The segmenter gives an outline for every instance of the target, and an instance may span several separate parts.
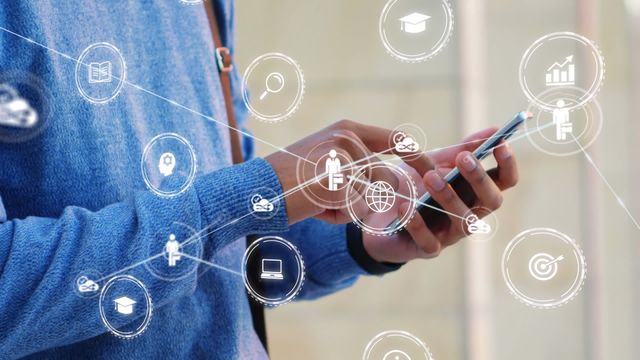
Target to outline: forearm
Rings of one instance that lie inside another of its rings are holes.
[[[248,213],[244,196],[250,194],[254,185],[277,186],[277,179],[263,160],[256,160],[245,165],[220,170],[197,179],[192,188],[179,197],[167,199],[159,198],[148,192],[138,192],[131,201],[113,204],[95,212],[76,207],[68,207],[59,218],[44,218],[32,217],[22,220],[13,220],[0,225],[0,315],[0,348],[17,356],[93,337],[105,331],[96,308],[97,301],[80,297],[74,291],[75,278],[89,269],[97,270],[103,275],[112,274],[152,257],[147,244],[163,240],[156,238],[161,231],[177,221],[198,230],[210,226],[212,231],[201,239],[204,246],[219,248],[249,233],[253,233],[285,230],[287,221],[283,210],[268,222],[249,217],[231,222]],[[195,288],[197,278],[195,274],[177,281],[165,281],[153,276],[143,265],[124,272],[134,276],[147,286],[156,307],[164,305],[179,296],[187,294]]]

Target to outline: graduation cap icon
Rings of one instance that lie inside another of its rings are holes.
[[[115,307],[116,311],[122,314],[128,315],[132,313],[133,311],[133,305],[137,302],[132,299],[126,296],[123,296],[118,298],[114,300],[115,304]]]
[[[431,18],[431,16],[423,14],[416,12],[410,14],[403,17],[399,19],[401,23],[401,30],[407,33],[420,33],[426,31],[426,21]]]

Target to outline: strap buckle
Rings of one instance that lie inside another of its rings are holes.
[[[218,68],[220,72],[230,72],[233,68],[233,63],[232,65],[230,50],[225,47],[218,47],[215,49],[217,64]]]

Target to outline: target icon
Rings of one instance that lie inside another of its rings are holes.
[[[552,279],[557,274],[558,270],[558,263],[564,259],[563,255],[554,258],[552,255],[545,253],[536,253],[529,261],[529,271],[532,276],[536,279],[542,281],[547,281]]]

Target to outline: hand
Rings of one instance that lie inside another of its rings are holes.
[[[348,120],[342,120],[289,146],[286,150],[269,155],[266,159],[274,169],[286,194],[285,201],[289,222],[294,223],[310,217],[315,217],[333,223],[343,223],[350,222],[351,218],[345,207],[348,190],[349,175],[357,172],[357,167],[369,162],[380,161],[371,152],[391,154],[390,143],[391,130],[362,124]],[[434,165],[425,153],[412,156],[404,162],[417,174],[424,174],[429,170],[434,169]],[[328,176],[327,159],[331,158],[331,154],[339,160],[343,175],[342,182],[334,185],[333,191]],[[392,172],[381,169],[368,174],[369,181],[383,180],[397,188],[398,181]],[[358,215],[364,215],[370,211],[364,201],[355,201],[359,207],[355,210]],[[292,154],[305,159],[300,160]]]
[[[429,258],[437,256],[444,248],[455,243],[466,235],[463,230],[464,215],[468,213],[470,207],[481,206],[493,211],[502,205],[502,191],[517,184],[518,176],[516,161],[511,148],[507,143],[497,147],[493,152],[498,167],[485,172],[480,162],[470,153],[480,144],[494,133],[497,129],[486,129],[464,139],[462,143],[454,147],[432,152],[428,154],[437,168],[422,175],[414,171],[412,175],[416,181],[419,195],[428,191],[445,210],[460,217],[449,215],[442,212],[435,214],[425,222],[418,213],[405,226],[406,231],[387,236],[377,236],[363,232],[363,243],[369,255],[377,261],[399,263],[418,258]],[[454,167],[458,167],[468,186],[462,186],[455,191],[443,181],[442,177]],[[397,206],[400,216],[410,210],[410,202],[404,202]],[[379,216],[371,218],[372,222],[380,221],[385,224],[389,222],[388,216]]]

